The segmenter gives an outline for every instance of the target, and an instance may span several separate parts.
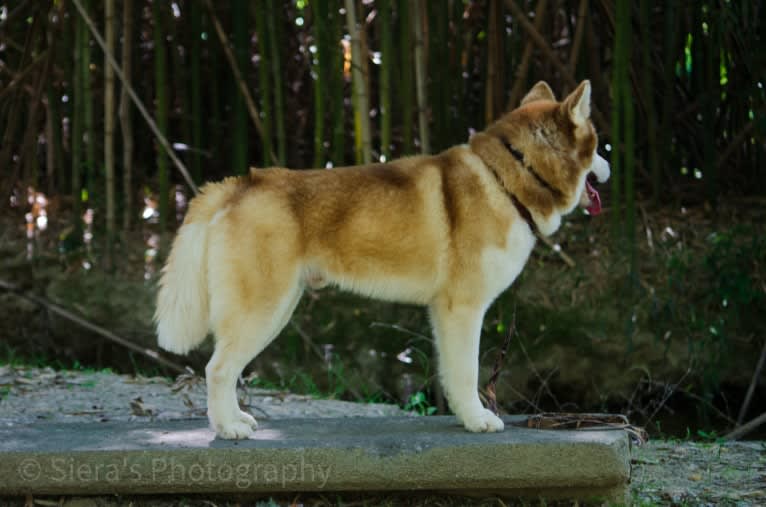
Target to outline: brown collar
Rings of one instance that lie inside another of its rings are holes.
[[[539,230],[528,208],[522,204],[518,197],[509,190],[506,187],[500,175],[493,165],[488,163],[485,160],[485,163],[495,177],[498,183],[506,195],[507,195],[519,214],[529,226],[533,234],[537,236],[540,235]]]
[[[539,230],[536,223],[533,218],[528,208],[522,204],[516,196],[510,192],[506,190],[507,195],[509,195],[511,201],[522,218],[526,221],[534,235],[538,236],[540,235]]]

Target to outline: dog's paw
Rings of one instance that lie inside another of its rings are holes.
[[[248,423],[241,420],[236,420],[230,422],[217,424],[214,426],[217,436],[222,439],[233,440],[248,439],[253,433],[253,427]]]
[[[252,430],[256,430],[258,428],[258,424],[253,416],[243,411],[239,411],[239,421],[249,426]]]
[[[258,425],[254,417],[247,413],[242,411],[238,411],[237,415],[230,419],[220,420],[211,417],[211,425],[219,438],[226,439],[246,439],[250,437],[257,428]]]
[[[503,431],[504,427],[503,421],[497,416],[489,410],[483,408],[479,411],[468,415],[462,418],[463,423],[466,430],[472,432],[496,432]]]

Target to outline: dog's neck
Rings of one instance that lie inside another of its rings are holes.
[[[537,236],[541,235],[538,227],[530,211],[506,185],[497,169],[493,164],[489,164],[485,160],[485,164],[495,177],[499,185],[507,196],[519,214],[529,226],[533,234]],[[503,140],[503,144],[519,163],[523,165],[523,153],[516,149],[507,141]]]
[[[491,165],[485,163],[495,177],[499,185],[507,196],[520,215],[528,225],[533,233],[538,236],[540,235],[539,229],[530,211],[506,186],[497,170]]]

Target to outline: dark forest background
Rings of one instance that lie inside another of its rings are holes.
[[[573,216],[549,244],[539,244],[522,278],[491,309],[485,322],[482,365],[485,374],[514,318],[519,329],[497,391],[506,411],[581,409],[619,410],[663,432],[660,419],[673,429],[728,427],[766,410],[763,378],[766,282],[765,73],[764,8],[759,1],[453,0],[272,0],[216,2],[209,0],[0,0],[0,288],[0,350],[7,362],[171,374],[174,370],[139,352],[155,346],[150,317],[158,265],[197,185],[256,167],[333,167],[438,151],[465,140],[516,104],[537,80],[546,80],[560,98],[586,78],[593,82],[593,118],[614,176],[602,191],[606,214],[598,217]],[[371,303],[331,291],[308,294],[281,340],[254,363],[253,382],[351,399],[395,401],[426,412],[445,409],[434,380],[428,324],[419,308]],[[51,304],[113,331],[138,348],[125,348],[51,310]],[[206,354],[167,360],[200,369]],[[45,304],[22,303],[18,293]]]

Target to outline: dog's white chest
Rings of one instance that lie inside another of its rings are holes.
[[[494,298],[507,288],[516,278],[524,267],[535,244],[535,237],[527,224],[522,221],[514,221],[507,234],[504,248],[490,247],[485,250],[482,257],[485,282],[485,286]]]

